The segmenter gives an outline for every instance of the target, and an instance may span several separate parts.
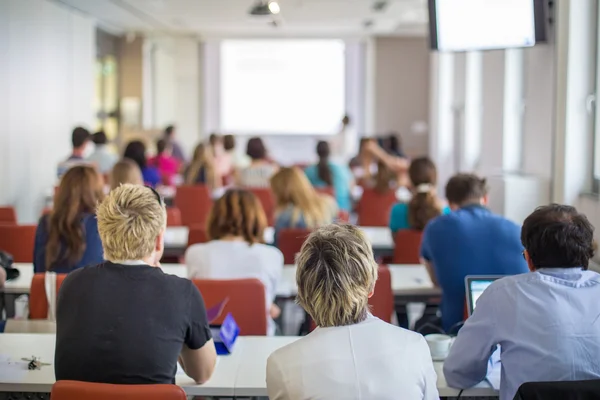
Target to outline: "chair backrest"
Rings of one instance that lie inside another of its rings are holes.
[[[335,196],[334,188],[330,186],[323,186],[319,187],[315,187],[315,190],[319,193],[328,195],[332,197],[336,197]]]
[[[592,380],[565,381],[547,382],[529,382],[521,384],[513,400],[543,400],[547,399],[558,400],[593,400],[600,398],[600,380],[596,379]]]
[[[118,385],[112,384],[71,381],[66,380],[64,381],[58,381],[53,385],[51,395],[52,400],[103,400],[107,399],[118,400],[186,400],[186,396],[185,392],[181,387],[171,384],[126,385]]]
[[[222,280],[206,280],[194,279],[193,282],[200,291],[202,295],[207,308],[217,305],[227,297],[228,301],[221,315],[213,324],[221,324],[227,314],[231,313],[240,329],[240,335],[267,335],[267,324],[265,290],[264,286],[260,280],[256,279]]]
[[[274,196],[270,188],[251,188],[251,187],[246,189],[248,190],[256,195],[260,201],[266,215],[269,227],[274,225],[275,200]]]
[[[205,243],[209,241],[207,233],[205,227],[200,225],[194,225],[189,228],[188,237],[188,247],[194,244]]]
[[[167,207],[167,226],[182,226],[182,220],[181,213],[179,209],[175,207]]]
[[[27,263],[32,263],[34,250],[36,227],[35,225],[0,225],[0,250],[10,253],[13,256],[14,262]]]
[[[389,268],[386,266],[380,266],[378,270],[378,279],[376,283],[373,296],[369,300],[369,305],[373,315],[386,322],[391,323],[392,315],[395,309],[394,296],[391,283],[391,274]],[[310,331],[314,330],[316,327],[315,321],[311,321]]]
[[[393,264],[420,264],[420,250],[422,238],[422,231],[414,230],[400,230],[396,232],[394,240],[395,244],[393,258]]]
[[[45,273],[36,273],[33,277],[31,284],[29,300],[29,319],[46,319],[48,316],[48,303],[45,286]],[[56,293],[58,293],[63,282],[67,274],[56,274]]]
[[[396,202],[395,192],[391,190],[385,193],[379,193],[371,188],[365,188],[361,198],[357,206],[358,216],[358,225],[365,226],[387,226],[389,222],[390,211],[392,207]]]
[[[182,225],[189,226],[197,224],[201,225],[205,224],[212,205],[211,193],[208,187],[204,185],[183,185],[178,187],[174,199],[174,206],[180,210]]]
[[[308,229],[283,229],[278,232],[277,246],[284,256],[284,264],[295,264],[295,256],[300,250],[305,240],[312,231]]]
[[[5,224],[17,224],[17,220],[16,213],[13,207],[9,206],[4,206],[6,207],[0,207],[0,223]]]

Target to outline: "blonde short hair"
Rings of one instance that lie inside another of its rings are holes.
[[[111,261],[138,260],[151,255],[154,250],[156,239],[166,225],[166,210],[160,199],[152,189],[140,185],[124,184],[112,190],[107,197],[99,206],[97,210],[98,229],[103,246],[105,259]]]
[[[361,230],[356,226],[345,224],[332,224],[320,228],[312,233],[304,243],[298,257],[296,279],[298,287],[297,301],[310,315],[318,326],[325,327],[349,325],[360,322],[366,318],[368,311],[368,297],[374,288],[378,273],[378,266],[373,256],[371,245]]]

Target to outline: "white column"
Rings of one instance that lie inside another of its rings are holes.
[[[482,134],[481,126],[482,120],[482,52],[468,52],[466,56],[466,76],[464,122],[463,161],[461,165],[461,170],[468,172],[477,171],[480,163]]]
[[[465,113],[466,91],[466,53],[457,53],[452,57],[454,58],[453,75],[453,102],[452,106],[453,116],[453,137],[454,169],[457,171],[464,171],[465,128]]]
[[[520,172],[522,168],[523,128],[523,53],[521,49],[507,49],[505,57],[504,96],[503,119],[503,141],[502,168],[503,172],[516,173]]]

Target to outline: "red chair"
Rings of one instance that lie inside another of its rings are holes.
[[[205,243],[209,241],[208,236],[206,230],[203,226],[192,226],[189,228],[188,239],[188,247],[194,244]]]
[[[17,223],[17,218],[16,213],[13,207],[9,206],[5,206],[7,207],[0,207],[0,223],[3,224],[11,224],[16,225]]]
[[[318,193],[328,195],[335,198],[335,195],[334,188],[330,186],[325,186],[323,187],[315,187],[315,189]]]
[[[204,185],[185,185],[177,187],[173,205],[180,210],[182,224],[186,226],[197,225],[201,225],[205,224],[212,205],[211,193],[208,187]]]
[[[357,206],[358,216],[358,225],[363,226],[388,226],[391,207],[396,203],[395,192],[391,190],[385,193],[379,193],[372,189],[365,188],[361,198]]]
[[[10,253],[13,256],[14,262],[27,263],[32,263],[34,250],[36,227],[35,225],[0,225],[0,250]]]
[[[168,207],[167,210],[167,226],[182,226],[182,220],[181,213],[179,209],[175,207]]]
[[[378,269],[378,279],[375,285],[374,294],[369,300],[369,304],[372,314],[382,320],[389,323],[391,322],[392,315],[395,310],[394,296],[391,283],[391,274],[389,268],[386,266],[380,266]],[[317,327],[313,320],[311,321],[311,331]]]
[[[278,234],[277,242],[279,250],[283,253],[284,259],[284,264],[295,264],[295,256],[300,250],[305,240],[311,232],[309,229],[282,229]]]
[[[125,385],[123,384],[118,385],[114,384],[97,383],[63,380],[65,381],[58,381],[53,385],[51,395],[52,400],[104,400],[108,399],[115,400],[187,400],[185,391],[179,386],[172,384]]]
[[[31,284],[29,302],[29,319],[46,319],[48,316],[48,304],[45,286],[45,273],[36,273],[33,277]],[[67,274],[57,274],[56,279],[56,293],[58,293],[63,282]]]
[[[275,203],[275,199],[273,194],[270,188],[248,188],[248,190],[256,195],[261,203],[267,218],[268,226],[273,226],[274,224]]]
[[[422,231],[414,230],[398,230],[394,237],[395,244],[393,258],[393,264],[420,264],[420,252],[422,237]]]
[[[240,329],[240,335],[258,335],[265,336],[267,333],[267,322],[265,292],[265,288],[261,281],[257,279],[219,280],[204,280],[194,279],[193,282],[200,291],[202,295],[207,308],[214,306],[221,302],[227,297],[228,301],[221,315],[214,324],[221,324],[226,315],[231,313]]]

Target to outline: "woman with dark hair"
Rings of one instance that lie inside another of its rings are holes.
[[[129,143],[126,148],[124,154],[124,158],[133,160],[139,167],[142,173],[144,183],[154,188],[161,182],[160,173],[158,169],[148,164],[146,156],[146,148],[143,142],[137,140]]]
[[[231,189],[215,202],[207,220],[207,232],[210,242],[192,245],[186,250],[185,261],[190,279],[236,279],[257,278],[265,285],[266,311],[269,323],[268,333],[273,336],[276,327],[272,319],[279,316],[280,310],[274,303],[276,285],[280,278],[284,264],[283,255],[277,248],[264,244],[264,231],[267,226],[267,219],[259,199],[251,192],[240,189]]]
[[[87,165],[81,165],[70,168],[62,178],[55,196],[54,208],[50,214],[44,216],[40,219],[36,233],[34,249],[34,272],[39,273],[49,271],[60,273],[67,273],[75,269],[88,265],[95,265],[103,262],[103,249],[99,234],[95,213],[97,204],[104,198],[103,192],[104,184],[101,176],[94,167]]]
[[[432,160],[427,157],[421,157],[413,160],[410,165],[408,172],[411,183],[412,195],[412,199],[408,203],[398,203],[392,208],[389,225],[393,233],[403,229],[410,229],[422,231],[430,220],[442,214],[446,214],[450,212],[450,207],[442,207],[442,201],[437,197],[435,186],[437,182],[437,172],[436,167]]]
[[[173,185],[173,179],[180,169],[180,162],[172,156],[172,146],[164,139],[159,139],[156,144],[157,151],[157,155],[149,160],[148,164],[158,169],[163,183],[169,185]]]
[[[351,188],[353,184],[352,174],[348,168],[337,164],[330,161],[330,147],[328,143],[324,141],[318,142],[316,150],[319,160],[317,164],[309,166],[305,169],[305,174],[313,186],[318,187],[332,187],[334,191],[334,195],[338,205],[341,210],[347,211],[351,211]]]
[[[253,187],[268,188],[270,185],[270,178],[279,168],[268,159],[266,148],[261,138],[257,137],[253,137],[248,140],[247,145],[247,154],[250,158],[251,162],[249,166],[241,170],[238,177],[239,185],[246,187]]]

